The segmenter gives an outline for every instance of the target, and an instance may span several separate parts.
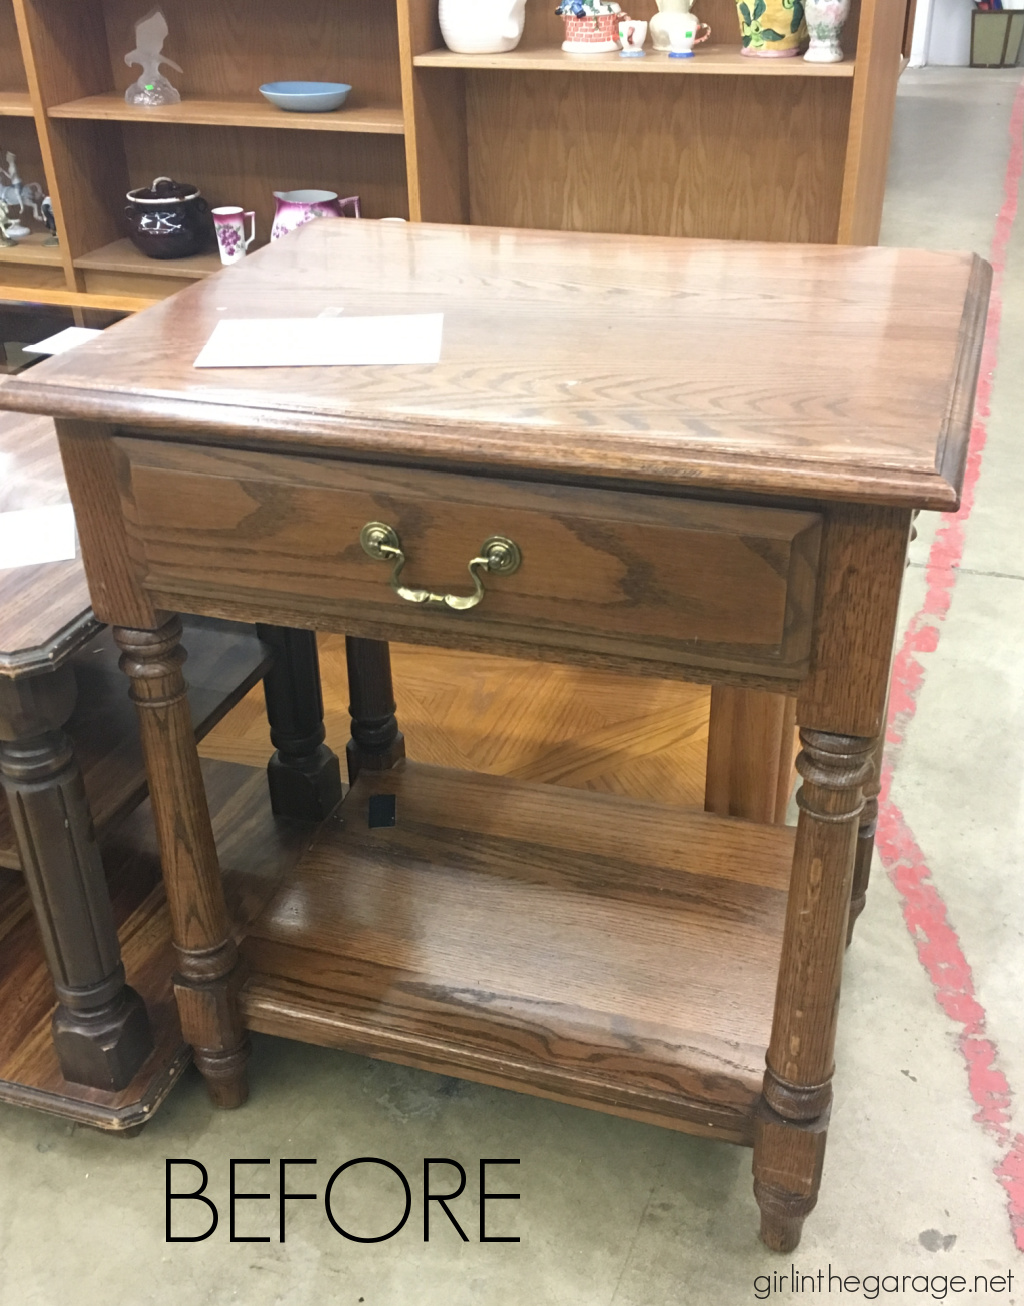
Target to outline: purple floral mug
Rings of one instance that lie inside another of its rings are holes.
[[[242,259],[255,238],[255,211],[245,211],[239,206],[226,206],[212,209],[212,213],[221,261],[225,265],[231,265]],[[250,219],[250,233],[247,240],[245,234],[245,218]]]

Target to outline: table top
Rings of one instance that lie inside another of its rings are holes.
[[[81,558],[66,561],[0,570],[0,676],[13,676],[54,669],[102,627],[93,615]],[[69,499],[52,419],[4,412],[0,416],[0,513],[67,503]]]
[[[183,438],[256,448],[319,448],[337,456],[583,479],[604,479],[950,510],[958,504],[990,281],[989,266],[974,255],[877,248],[770,244],[337,220],[316,222],[220,273],[109,329],[95,341],[46,362],[0,388],[0,407],[180,432]],[[314,317],[328,308],[361,315],[443,311],[442,361],[435,365],[194,370],[193,362],[218,321],[234,317]]]

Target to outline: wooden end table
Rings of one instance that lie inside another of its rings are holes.
[[[973,256],[884,249],[768,245],[359,222],[319,222],[3,387],[0,404],[55,415],[95,606],[116,629],[140,717],[177,951],[176,993],[184,1029],[216,1103],[231,1107],[245,1100],[246,1028],[332,1045],[753,1146],[755,1187],[766,1244],[792,1250],[818,1190],[831,1098],[836,1017],[854,854],[883,713],[912,510],[957,507],[989,288],[989,267]],[[407,763],[393,708],[389,638],[608,667],[795,695],[802,742],[799,826],[791,829]],[[353,721],[347,799],[244,919],[229,919],[182,686],[179,610],[347,633]],[[443,362],[435,367],[198,371],[191,365],[218,320],[340,308],[347,314],[444,312]]]

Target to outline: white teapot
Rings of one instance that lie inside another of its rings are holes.
[[[526,0],[439,0],[438,15],[443,38],[448,48],[455,52],[466,54],[500,53],[510,51],[518,45],[524,30]]]

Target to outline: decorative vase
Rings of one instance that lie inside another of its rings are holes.
[[[844,57],[840,42],[840,36],[850,10],[850,0],[805,0],[806,22],[810,40],[804,59],[809,62],[834,63],[842,61]]]
[[[438,15],[443,38],[450,51],[466,54],[502,53],[512,50],[518,45],[524,30],[526,0],[439,0]]]
[[[318,218],[338,218],[346,216],[344,212],[345,205],[353,208],[352,217],[361,217],[359,197],[355,196],[339,200],[337,193],[324,190],[309,189],[273,193],[277,202],[271,236],[272,241],[278,240],[304,224]]]
[[[796,57],[807,42],[807,29],[805,21],[803,0],[738,0],[737,6],[740,22],[742,54],[755,57]]]
[[[628,17],[614,0],[562,0],[555,12],[564,19],[565,38],[560,49],[569,54],[592,55],[615,52],[620,49],[618,29],[620,22]]]

